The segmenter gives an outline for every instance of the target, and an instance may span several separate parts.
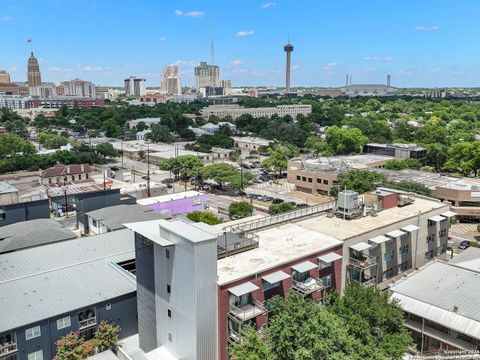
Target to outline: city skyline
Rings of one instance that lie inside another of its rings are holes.
[[[215,38],[215,64],[221,66],[221,79],[232,79],[232,86],[284,86],[285,58],[283,48],[290,36],[296,52],[292,53],[291,86],[344,86],[346,73],[353,75],[353,83],[385,83],[386,74],[392,74],[392,86],[415,87],[476,86],[480,83],[479,64],[480,55],[475,45],[478,31],[475,15],[480,5],[472,1],[455,4],[444,1],[406,1],[396,4],[371,1],[367,5],[345,0],[332,3],[297,3],[285,1],[245,1],[240,8],[234,4],[217,1],[197,2],[181,1],[170,4],[161,4],[147,0],[138,5],[130,4],[114,5],[112,1],[77,3],[70,1],[3,1],[0,5],[1,68],[10,74],[12,81],[27,81],[27,60],[32,50],[39,61],[43,80],[56,82],[78,78],[91,81],[98,85],[122,86],[123,80],[130,76],[145,78],[147,87],[159,87],[163,65],[177,64],[183,85],[192,86],[195,82],[193,68],[203,61],[211,62],[210,47],[212,30]],[[70,27],[71,13],[75,13],[82,26]],[[32,24],[55,22],[55,26],[36,27]],[[130,19],[126,29],[124,18]],[[53,31],[54,27],[69,31]]]

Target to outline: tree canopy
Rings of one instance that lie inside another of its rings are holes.
[[[211,212],[209,211],[194,211],[187,214],[187,218],[195,222],[202,222],[210,225],[214,225],[219,224],[223,222],[223,220]]]

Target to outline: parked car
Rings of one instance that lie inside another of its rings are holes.
[[[299,203],[301,204],[297,204],[296,207],[299,208],[309,207],[309,205],[305,203]]]
[[[273,197],[267,196],[265,196],[263,200],[263,201],[268,202],[269,202],[273,201]]]
[[[464,240],[462,241],[461,241],[458,247],[460,249],[464,250],[468,248],[469,246],[470,248],[470,241]]]
[[[272,204],[279,204],[284,202],[284,200],[279,198],[275,198],[272,200]]]
[[[143,178],[141,179],[146,180],[150,180],[149,176],[146,175],[141,177]]]
[[[293,201],[290,201],[289,204],[295,207],[297,206],[297,203]]]

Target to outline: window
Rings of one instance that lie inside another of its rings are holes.
[[[437,256],[441,255],[442,254],[446,251],[446,245],[444,245],[440,246],[437,250]]]
[[[302,177],[302,181],[306,181],[306,177]]]
[[[76,176],[72,175],[72,181],[75,181],[75,177]]]
[[[425,260],[431,260],[433,257],[433,250],[429,250],[431,251],[427,251],[425,254]]]
[[[112,306],[111,303],[107,303],[106,306],[106,310],[111,310]]]
[[[432,220],[428,220],[428,226],[435,226],[436,224],[436,222]]]
[[[297,174],[296,178],[299,182],[301,179],[302,178],[298,175]]]
[[[89,174],[87,172],[86,177],[87,180],[89,178]]]
[[[6,212],[5,212],[1,210],[0,211],[0,221],[5,220],[6,218]]]
[[[78,180],[82,180],[82,176],[80,173],[78,176]]]
[[[325,288],[330,288],[332,285],[332,275],[329,275],[325,276],[320,279],[322,283]]]
[[[400,264],[398,268],[399,273],[400,272],[403,272],[407,270],[408,268],[408,262],[404,262]]]
[[[57,328],[57,330],[60,330],[71,326],[71,320],[70,316],[67,316],[56,320]]]
[[[41,331],[40,326],[36,326],[25,330],[25,334],[26,340],[28,340],[41,336]]]
[[[387,270],[383,272],[383,280],[387,280],[389,278],[393,276],[393,268],[391,268],[387,269]]]
[[[167,284],[167,293],[170,294],[171,292],[171,288],[169,284]]]
[[[165,255],[168,260],[170,257],[170,250],[169,249],[165,249]]]
[[[264,280],[263,279],[262,284],[263,291],[266,291],[280,286],[281,282],[276,282],[272,284]]]
[[[427,244],[428,244],[432,243],[435,239],[435,234],[429,234],[428,236],[427,234],[426,240]]]
[[[405,244],[405,245],[400,246],[400,254],[403,255],[408,254],[409,250],[409,244]]]
[[[442,238],[440,237],[445,237],[447,234],[447,229],[443,229],[439,231],[439,237]]]
[[[43,360],[43,351],[41,350],[31,353],[29,353],[27,358],[29,359],[27,360]]]
[[[169,309],[168,308],[167,313],[168,317],[171,318],[172,316],[171,310]]]
[[[324,185],[328,185],[329,183],[330,182],[326,179],[324,179],[323,182]]]
[[[316,179],[317,181],[317,183],[321,184],[322,183],[322,179],[318,178]]]
[[[170,333],[168,333],[168,339],[171,343],[172,341],[172,334]]]
[[[394,250],[390,250],[390,251],[385,252],[384,257],[384,261],[387,262],[393,260],[394,254]]]
[[[313,179],[312,181],[312,178],[308,178],[308,182],[311,183],[312,183]]]
[[[94,219],[92,219],[92,226],[97,227],[97,221]]]

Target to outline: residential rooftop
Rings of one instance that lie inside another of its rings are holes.
[[[461,253],[455,256],[449,260],[449,264],[462,268],[469,270],[475,271],[480,273],[480,248],[470,247],[461,252]]]
[[[99,222],[111,230],[116,230],[124,228],[124,223],[131,222],[154,220],[163,218],[161,214],[152,210],[145,206],[137,204],[130,205],[120,205],[112,206],[96,210],[86,213],[87,216]]]
[[[407,169],[401,170],[377,169],[371,169],[374,171],[383,174],[391,181],[397,182],[402,181],[412,181],[420,183],[433,190],[438,186],[444,186],[454,188],[458,187],[461,188],[462,186],[456,184],[470,183],[470,181],[480,186],[480,181],[473,179],[461,178],[423,171]],[[470,186],[466,186],[467,190]]]
[[[38,322],[42,320],[137,291],[134,277],[116,264],[122,261],[135,259],[133,236],[128,229],[99,235],[60,242],[0,255],[0,307],[2,311],[2,321],[0,321],[0,333],[12,329]]]
[[[0,254],[3,253],[22,249],[76,238],[77,236],[70,230],[56,221],[51,219],[36,219],[34,220],[24,221],[0,227]]]
[[[15,193],[19,191],[14,187],[8,183],[6,182],[0,182],[0,194]]]
[[[471,336],[480,339],[480,308],[477,304],[480,300],[480,273],[438,261],[434,261],[405,278],[390,286],[393,299],[397,300],[405,311],[423,317],[454,330]]]

